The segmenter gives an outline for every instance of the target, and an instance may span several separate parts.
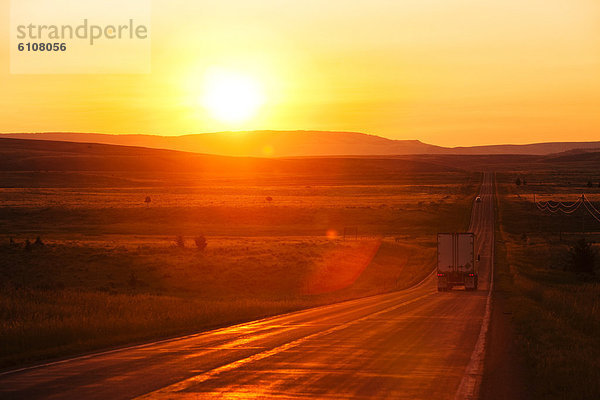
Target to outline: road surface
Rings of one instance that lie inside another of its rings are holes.
[[[479,290],[474,292],[459,290],[438,293],[436,277],[432,274],[420,284],[407,290],[302,311],[189,336],[87,356],[6,373],[0,375],[0,398],[45,399],[208,399],[247,399],[266,398],[289,399],[356,399],[379,398],[404,399],[443,399],[470,398],[477,394],[480,379],[487,319],[489,279],[492,266],[494,208],[492,175],[486,174],[481,190],[482,203],[474,203],[470,230],[476,233],[476,253],[481,254]]]

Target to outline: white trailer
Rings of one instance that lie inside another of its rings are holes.
[[[464,286],[466,290],[476,290],[478,286],[478,269],[475,261],[474,252],[474,233],[438,233],[437,242],[438,246],[437,251],[437,265],[438,287],[438,291],[446,291],[455,286]]]

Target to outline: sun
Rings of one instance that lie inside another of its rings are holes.
[[[259,83],[254,79],[248,76],[230,71],[220,70],[212,70],[206,74],[204,87],[201,101],[202,105],[210,114],[214,118],[222,123],[233,124],[238,124],[247,121],[255,116],[264,102],[264,96]]]

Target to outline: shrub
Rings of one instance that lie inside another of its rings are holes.
[[[516,185],[519,186],[522,184],[522,183],[520,178],[517,178],[515,182]]]
[[[180,248],[184,248],[185,246],[185,240],[182,235],[178,235],[177,237],[176,235],[175,242],[176,246]]]
[[[194,240],[195,244],[198,249],[198,250],[203,251],[207,246],[207,242],[206,238],[202,235],[195,237]]]
[[[131,272],[129,278],[128,283],[130,287],[135,287],[138,285],[139,281],[136,274],[133,272]]]
[[[569,250],[569,258],[568,267],[571,271],[581,273],[592,275],[594,274],[595,261],[596,257],[596,253],[591,244],[582,238],[575,243]]]

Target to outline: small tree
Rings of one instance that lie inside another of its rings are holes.
[[[571,271],[593,275],[594,274],[594,270],[596,255],[596,251],[592,247],[592,245],[582,238],[575,243],[569,250],[569,262],[568,266]]]
[[[133,272],[131,272],[129,278],[128,283],[130,287],[134,288],[134,287],[138,286],[139,282],[139,281],[136,274]]]
[[[147,207],[149,207],[149,206],[151,202],[151,198],[150,196],[146,196],[144,201]]]
[[[519,186],[523,183],[522,182],[520,178],[518,177],[515,182],[516,185]]]
[[[176,246],[180,248],[184,248],[185,246],[185,240],[182,235],[178,235],[177,237],[176,235],[175,242]]]
[[[523,234],[522,232],[521,239],[524,243],[525,242],[526,242],[528,238],[526,233],[524,232]]]
[[[202,251],[207,247],[207,243],[206,238],[202,235],[200,235],[196,237],[195,236],[194,241],[196,246],[198,250]]]

